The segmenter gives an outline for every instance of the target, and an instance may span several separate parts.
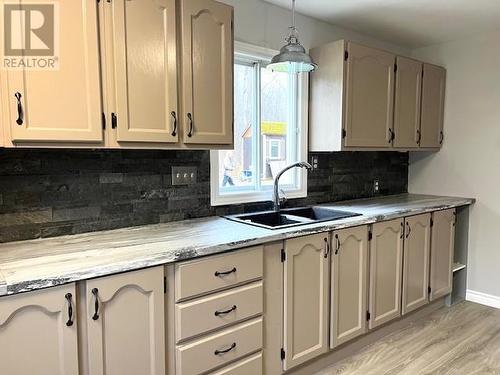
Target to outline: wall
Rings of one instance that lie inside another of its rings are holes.
[[[291,22],[291,11],[259,0],[218,0],[234,7],[235,21],[235,39],[241,41],[277,50],[282,47]],[[405,55],[409,55],[411,51],[406,48],[372,38],[372,37],[332,25],[307,16],[297,14],[296,21],[301,43],[308,49],[330,42],[341,39],[347,39]]]
[[[464,196],[478,198],[472,210],[470,220],[468,289],[500,297],[500,248],[497,237],[500,223],[500,53],[499,45],[500,31],[476,36],[466,39],[416,50],[413,56],[443,65],[447,68],[447,82],[444,126],[446,139],[442,150],[437,154],[411,156],[409,172],[409,188],[411,192]]]
[[[245,212],[271,207],[270,203],[217,207],[210,207],[209,151],[111,151],[81,150],[0,150],[0,242],[56,236],[214,215]],[[407,179],[408,157],[407,153],[387,152],[367,152],[363,153],[345,153],[319,154],[319,169],[309,174],[309,195],[307,199],[295,200],[290,205],[299,205],[373,196],[373,178],[380,179],[380,194],[394,194],[407,192]],[[171,168],[175,165],[197,166],[199,179],[195,185],[180,187],[171,185]]]

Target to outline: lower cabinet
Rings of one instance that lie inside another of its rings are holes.
[[[452,291],[452,285],[453,273],[452,268],[454,253],[454,245],[455,229],[456,213],[455,209],[450,209],[432,213],[433,221],[431,246],[430,279],[430,300],[432,301],[448,294]]]
[[[329,275],[329,233],[325,233],[296,238],[285,241],[284,282],[284,370],[288,370],[321,354],[328,351],[328,301],[330,280]]]
[[[79,371],[78,360],[78,349],[77,328],[75,312],[76,295],[74,283],[63,286],[0,298],[0,373],[16,375],[78,375]]]
[[[370,314],[369,325],[370,330],[401,316],[401,298],[403,255],[403,218],[390,221],[376,223],[372,227],[372,238],[370,242],[370,273],[369,312]]]
[[[118,375],[152,375],[165,374],[164,285],[164,277],[163,266],[131,272],[86,281],[85,289],[87,304],[87,316],[81,319],[86,319],[87,335],[88,362],[89,374],[94,375],[114,374]]]
[[[429,301],[429,264],[431,233],[431,214],[424,214],[405,218],[405,225],[404,256],[403,279],[402,302],[402,313],[405,314],[414,310],[428,303]]]
[[[368,226],[361,226],[337,231],[332,234],[331,273],[331,296],[330,347],[333,348],[365,333],[366,329],[367,294],[368,254]]]

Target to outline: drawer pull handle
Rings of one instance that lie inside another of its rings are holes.
[[[93,293],[95,301],[94,308],[94,314],[91,318],[95,321],[99,319],[99,305],[98,294],[98,290],[97,288],[93,288],[92,291],[92,295]]]
[[[227,349],[223,350],[215,350],[214,355],[219,355],[224,354],[229,352],[235,348],[236,348],[236,342],[232,342],[234,343]]]
[[[67,293],[65,296],[66,299],[68,303],[68,320],[65,325],[69,327],[73,325],[73,312],[72,299],[72,295],[71,293]]]
[[[223,315],[229,314],[237,309],[237,307],[238,306],[234,305],[232,307],[226,310],[218,311],[217,311],[213,314],[218,317],[218,316]]]
[[[221,277],[226,276],[232,273],[236,273],[237,270],[235,266],[234,268],[231,269],[231,270],[223,272],[217,271],[213,274],[217,277]]]

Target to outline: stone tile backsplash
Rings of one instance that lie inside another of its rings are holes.
[[[135,150],[24,150],[0,149],[0,242],[50,237],[208,216],[247,212],[271,207],[270,203],[264,203],[211,207],[209,176],[210,155],[208,151],[173,150],[165,151]],[[395,152],[339,152],[309,154],[309,161],[313,154],[319,158],[319,169],[309,173],[308,184],[308,198],[288,201],[288,205],[294,206],[374,196],[373,181],[376,177],[380,182],[380,196],[407,192],[408,176],[408,154]],[[194,186],[171,186],[171,166],[184,166],[198,167],[198,181]]]

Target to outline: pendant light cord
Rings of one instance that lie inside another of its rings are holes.
[[[298,43],[298,38],[296,26],[295,6],[295,0],[292,0],[292,26],[289,27],[289,34],[285,41],[288,43],[294,43],[292,44]]]

